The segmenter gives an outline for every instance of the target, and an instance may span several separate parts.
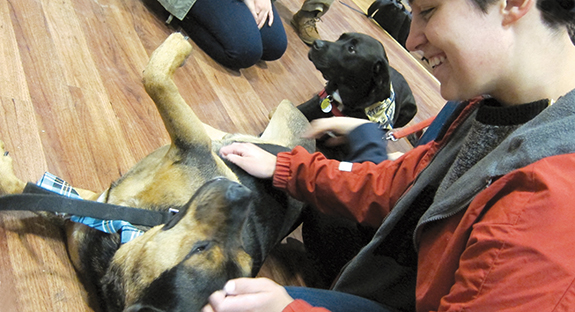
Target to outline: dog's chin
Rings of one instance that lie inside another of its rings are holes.
[[[317,70],[321,73],[323,77],[326,81],[330,81],[331,80],[333,75],[332,76],[329,72],[329,67],[325,66],[324,64],[313,62],[314,65]]]
[[[328,80],[329,81],[330,79],[330,75],[326,72],[329,70],[329,66],[327,61],[322,58],[314,53],[313,52],[313,48],[308,54],[308,58],[314,65],[317,70],[321,72],[324,79]]]
[[[328,68],[325,67],[318,64],[314,63],[315,68],[321,73],[323,77],[326,81],[330,81],[332,74],[331,76],[328,72]]]

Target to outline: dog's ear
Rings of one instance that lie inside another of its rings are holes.
[[[389,93],[390,88],[389,83],[390,85],[390,75],[388,63],[385,60],[381,59],[374,63],[372,70],[373,72],[373,78],[374,82],[379,90],[383,90],[384,92]]]

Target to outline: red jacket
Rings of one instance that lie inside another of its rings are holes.
[[[575,311],[575,206],[571,197],[575,184],[575,108],[575,92],[572,91],[530,122],[517,130],[480,167],[469,171],[469,181],[478,181],[454,186],[464,189],[470,184],[480,185],[462,191],[469,199],[454,197],[435,200],[431,208],[440,211],[463,204],[465,208],[448,213],[425,216],[416,230],[415,241],[418,251],[418,259],[415,305],[418,311]],[[326,159],[320,154],[310,154],[301,148],[279,155],[273,185],[285,189],[294,197],[312,204],[323,212],[352,218],[364,224],[384,227],[394,209],[424,177],[418,177],[426,167],[441,166],[438,153],[458,137],[457,133],[474,109],[471,105],[453,125],[443,139],[414,149],[396,161],[386,161],[377,165],[369,162],[353,164],[351,171],[339,162]],[[297,300],[283,311],[326,311]]]

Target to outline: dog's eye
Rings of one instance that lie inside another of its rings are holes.
[[[348,48],[348,52],[352,54],[355,54],[356,53],[356,49],[354,45],[349,45]]]
[[[199,242],[195,244],[190,253],[190,255],[200,253],[208,249],[210,245],[210,242]]]

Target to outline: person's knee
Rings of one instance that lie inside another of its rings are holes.
[[[287,40],[284,42],[278,42],[272,46],[270,47],[266,47],[262,56],[261,59],[267,61],[272,61],[277,60],[282,57],[285,52],[287,49]]]
[[[251,67],[257,63],[261,58],[262,60],[263,50],[260,46],[246,45],[241,47],[237,47],[226,51],[226,55],[225,66],[236,69],[245,68]]]

